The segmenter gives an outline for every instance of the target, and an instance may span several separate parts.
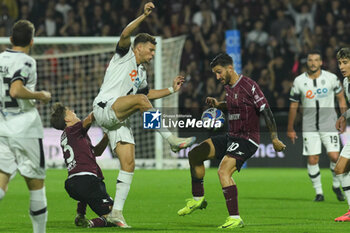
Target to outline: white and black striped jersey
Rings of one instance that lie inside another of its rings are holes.
[[[43,126],[38,112],[35,106],[35,100],[31,99],[15,99],[10,96],[9,91],[12,83],[17,80],[22,80],[25,87],[32,91],[35,91],[37,81],[36,62],[33,58],[22,52],[21,52],[8,49],[0,54],[0,136],[11,137],[34,138],[43,138]]]
[[[337,115],[335,109],[335,95],[342,91],[342,87],[340,82],[336,75],[325,70],[321,70],[321,74],[318,78],[314,79],[309,78],[306,72],[295,78],[290,94],[290,100],[294,102],[301,102],[303,109],[303,131],[312,132],[317,131],[328,132],[332,132],[336,131],[335,127],[335,123],[337,119]]]
[[[97,96],[94,101],[94,105],[102,101],[103,102],[113,99],[114,100],[121,96],[125,96],[131,94],[135,94],[142,89],[147,88],[147,75],[146,70],[142,64],[137,65],[135,55],[131,47],[123,53],[123,51],[119,51],[117,46],[117,51],[110,61],[104,77],[103,83]]]

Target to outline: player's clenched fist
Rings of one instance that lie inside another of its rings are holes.
[[[46,91],[41,91],[40,94],[41,92],[41,96],[40,100],[44,103],[46,104],[47,103],[51,100],[51,93]]]
[[[218,106],[218,102],[215,98],[211,97],[207,97],[206,99],[206,103],[211,107],[217,107]]]
[[[284,143],[277,138],[276,138],[272,140],[273,145],[276,152],[279,152],[285,150],[286,146]]]
[[[151,10],[155,8],[155,7],[153,3],[151,2],[149,2],[145,4],[144,9],[144,15],[147,16],[153,11]]]

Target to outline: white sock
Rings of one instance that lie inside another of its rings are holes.
[[[240,217],[240,215],[230,215],[231,218],[239,219]]]
[[[134,172],[128,172],[120,170],[119,174],[118,175],[116,187],[116,191],[113,208],[114,209],[122,211],[124,206],[125,201],[128,195]]]
[[[1,187],[0,189],[0,201],[4,198],[5,194],[5,192]]]
[[[336,165],[336,163],[332,162],[330,162],[330,168],[332,173],[333,187],[335,188],[339,188],[340,186],[340,180],[336,175],[334,171],[334,169]]]
[[[342,187],[349,206],[349,210],[350,208],[350,173],[348,173],[350,172],[338,175],[337,176],[341,182]]]
[[[48,213],[47,210],[47,201],[45,191],[45,187],[41,188],[43,189],[30,191],[30,217],[32,222],[33,228],[33,232],[36,233],[45,233],[46,231],[46,225]]]
[[[308,173],[311,180],[314,188],[316,192],[316,194],[322,194],[323,196],[323,193],[321,181],[321,176],[319,166],[318,164],[314,165],[307,164]]]
[[[204,196],[196,197],[198,196],[192,198],[197,201],[198,201],[202,199],[203,197]]]

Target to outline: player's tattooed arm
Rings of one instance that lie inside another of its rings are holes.
[[[83,121],[83,127],[87,129],[90,128],[91,125],[95,119],[93,113],[91,112]]]
[[[216,100],[216,98],[211,97],[207,97],[206,100],[206,102],[210,107],[214,107],[224,111],[227,110],[227,106],[226,101],[222,101],[220,102]]]
[[[269,107],[265,107],[262,111],[266,124],[270,132],[271,139],[274,140],[272,139],[278,138],[277,132],[277,128],[274,117],[270,108]]]
[[[93,148],[94,154],[96,156],[101,156],[108,144],[109,140],[107,134],[105,133],[103,137],[99,143]]]
[[[151,2],[149,2],[145,4],[144,9],[144,13],[127,25],[122,32],[118,45],[121,48],[129,48],[131,43],[131,38],[130,38],[132,33],[144,20],[152,11],[155,7],[153,3]]]
[[[262,111],[263,114],[265,119],[266,125],[268,126],[270,133],[270,134],[275,151],[280,152],[278,151],[283,151],[286,147],[283,142],[278,139],[277,131],[277,127],[272,113],[270,108],[269,107],[265,107]]]

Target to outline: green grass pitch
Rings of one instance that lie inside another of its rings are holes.
[[[76,232],[192,232],[215,232],[222,231],[215,228],[224,222],[228,214],[216,171],[216,169],[208,169],[205,178],[205,191],[208,204],[207,209],[195,211],[192,215],[181,217],[177,216],[177,211],[184,206],[186,198],[191,197],[190,177],[188,170],[137,170],[124,209],[124,215],[131,229],[108,228],[83,229],[75,227],[74,222],[76,207],[76,202],[68,197],[64,189],[66,170],[47,170],[46,188],[49,214],[47,226],[47,232],[67,233]],[[240,214],[245,223],[245,227],[240,229],[233,229],[237,232],[286,232],[290,233],[299,232],[350,232],[350,223],[334,223],[334,218],[344,214],[348,208],[346,202],[338,202],[331,190],[332,179],[329,169],[321,170],[325,199],[324,203],[315,203],[311,200],[315,197],[306,169],[289,169],[247,168],[233,176],[238,186]],[[31,233],[31,223],[28,215],[29,201],[29,195],[22,178],[18,174],[10,184],[8,193],[0,203],[0,232],[12,233],[19,232]],[[105,181],[109,194],[114,198],[117,171],[104,170]],[[94,218],[95,214],[89,208],[86,215],[90,218]]]

